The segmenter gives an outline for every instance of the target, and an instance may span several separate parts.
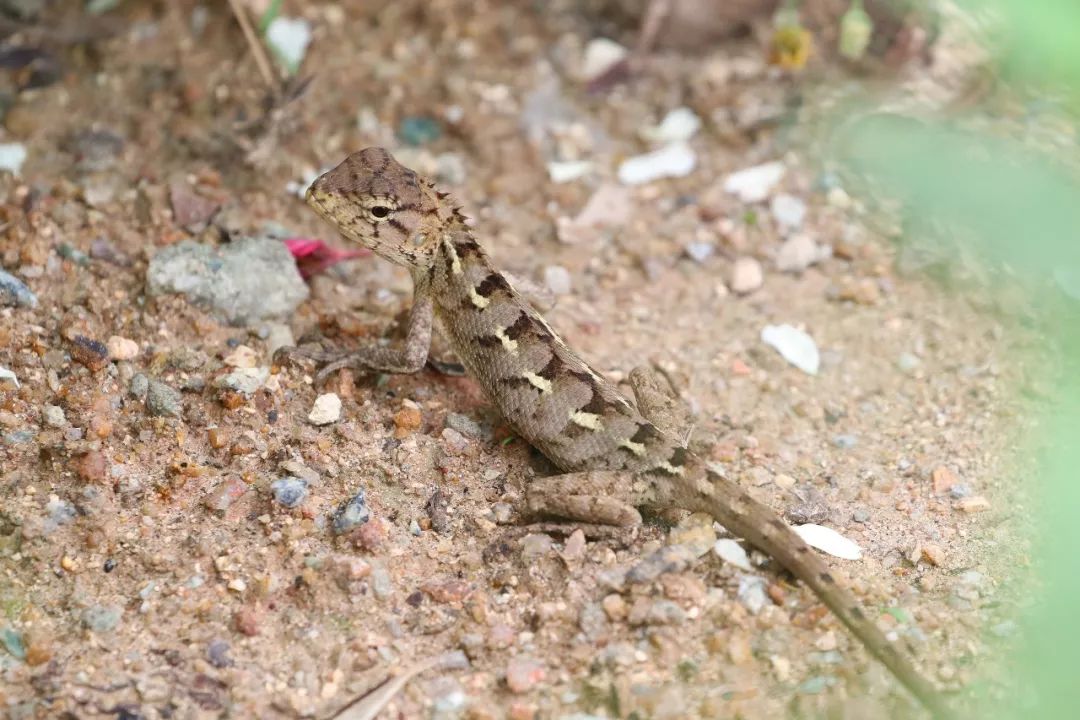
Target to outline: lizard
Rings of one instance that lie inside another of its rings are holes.
[[[531,479],[525,490],[525,506],[530,513],[604,525],[627,526],[642,522],[638,508],[661,510],[673,508],[706,513],[730,531],[767,554],[809,587],[871,653],[937,718],[953,717],[940,693],[882,633],[847,589],[838,584],[825,561],[771,509],[689,450],[648,371],[637,369],[629,374],[636,405],[571,349],[493,263],[474,235],[457,203],[432,182],[398,163],[386,149],[371,147],[348,155],[341,163],[316,179],[306,192],[306,202],[342,236],[409,270],[415,290],[404,342],[398,346],[380,344],[329,352],[295,348],[287,350],[323,364],[315,382],[346,366],[368,372],[416,373],[426,366],[435,322],[466,369],[517,434],[547,457],[562,474]]]

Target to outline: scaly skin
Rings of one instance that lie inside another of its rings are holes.
[[[410,270],[414,281],[414,300],[407,339],[402,349],[374,345],[342,355],[321,357],[334,360],[322,369],[320,377],[345,366],[396,373],[416,372],[426,363],[435,318],[465,367],[519,435],[544,453],[564,474],[533,481],[527,491],[528,510],[589,522],[622,525],[641,522],[637,507],[677,508],[708,513],[733,533],[763,550],[810,587],[854,634],[937,718],[951,716],[939,693],[884,636],[847,591],[837,585],[825,562],[771,510],[735,483],[709,470],[705,462],[685,449],[684,442],[654,401],[656,389],[643,382],[635,383],[636,407],[576,354],[493,266],[447,195],[395,161],[385,149],[371,148],[353,154],[314,183],[306,195],[309,204],[345,237]]]

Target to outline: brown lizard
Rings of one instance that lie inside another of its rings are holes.
[[[372,346],[336,353],[298,352],[326,363],[316,380],[344,367],[391,373],[415,373],[425,366],[436,318],[452,348],[513,429],[565,473],[533,480],[525,491],[528,511],[609,525],[637,524],[642,520],[637,508],[675,508],[708,513],[731,532],[765,552],[810,587],[867,648],[937,717],[951,717],[945,701],[867,616],[851,594],[837,584],[827,565],[779,516],[732,481],[711,470],[703,460],[687,450],[647,372],[630,373],[637,406],[581,359],[493,266],[449,196],[396,161],[384,148],[369,148],[353,154],[314,182],[307,193],[307,202],[345,237],[410,270],[414,283],[414,297],[404,347]]]

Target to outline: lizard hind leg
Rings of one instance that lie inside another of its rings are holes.
[[[642,365],[633,369],[628,378],[640,413],[664,433],[679,440],[685,448],[694,429],[694,423],[689,407],[678,395],[669,379],[651,366]]]
[[[534,479],[530,482],[526,490],[526,507],[532,515],[544,515],[604,525],[628,526],[641,524],[642,517],[635,507],[639,503],[631,475],[623,471],[598,470],[564,474]]]

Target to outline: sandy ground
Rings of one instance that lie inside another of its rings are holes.
[[[19,94],[4,120],[6,142],[24,142],[29,153],[20,178],[6,180],[0,264],[37,294],[37,307],[7,307],[0,313],[0,361],[22,384],[0,383],[0,713],[12,718],[323,717],[419,659],[462,649],[468,666],[430,672],[411,682],[384,717],[648,717],[905,716],[914,704],[807,591],[754,552],[745,571],[706,550],[723,532],[698,518],[654,517],[641,529],[584,541],[570,526],[525,534],[518,508],[522,486],[544,467],[500,422],[472,382],[427,371],[411,377],[338,377],[326,388],[343,398],[340,421],[319,427],[307,420],[317,393],[302,369],[273,367],[270,381],[251,394],[219,390],[214,381],[235,367],[270,368],[268,323],[235,328],[179,296],[146,293],[148,259],[185,238],[216,245],[274,222],[298,236],[333,238],[286,186],[368,144],[399,148],[404,118],[431,118],[439,137],[399,155],[419,170],[436,173],[474,219],[477,237],[503,267],[559,293],[548,319],[596,366],[618,380],[643,361],[665,368],[697,416],[694,443],[793,523],[825,524],[861,546],[861,560],[832,560],[839,576],[958,704],[1010,639],[1014,601],[1002,585],[1024,558],[1022,473],[1008,472],[1023,418],[1016,350],[1032,341],[991,303],[896,270],[896,244],[851,196],[834,190],[794,143],[798,119],[774,114],[792,94],[812,104],[815,85],[772,74],[751,40],[723,44],[704,56],[659,55],[637,79],[599,95],[586,94],[580,76],[585,43],[603,30],[630,45],[633,31],[592,22],[562,2],[537,15],[527,3],[440,3],[373,16],[344,5],[313,3],[302,9],[316,31],[303,70],[316,78],[253,166],[233,141],[235,124],[256,116],[265,89],[226,9],[211,7],[201,34],[192,30],[193,4],[130,3],[120,35],[62,55],[67,69],[55,84]],[[295,338],[321,335],[343,345],[393,335],[410,302],[408,276],[375,258],[360,258],[314,278],[311,297],[285,319]],[[785,236],[768,201],[746,204],[722,189],[727,173],[774,159],[788,168],[777,189],[807,207],[798,230],[833,255],[793,273],[778,269]],[[638,133],[678,106],[689,106],[705,123],[691,141],[698,166],[685,177],[626,187],[614,178],[619,161],[650,149]],[[805,374],[760,341],[762,327],[785,322],[806,330],[821,350],[821,371]],[[704,552],[693,563],[637,583],[624,572],[671,544],[697,544]],[[572,220],[602,187],[626,205],[606,227],[583,229]],[[350,533],[333,534],[328,517],[362,488],[371,519]],[[172,182],[222,208],[210,223],[182,223]],[[585,178],[555,185],[545,164],[583,159],[595,165]],[[764,270],[760,288],[734,293],[748,258]],[[302,478],[306,494],[294,504],[274,481]],[[150,400],[146,378],[178,391]]]

